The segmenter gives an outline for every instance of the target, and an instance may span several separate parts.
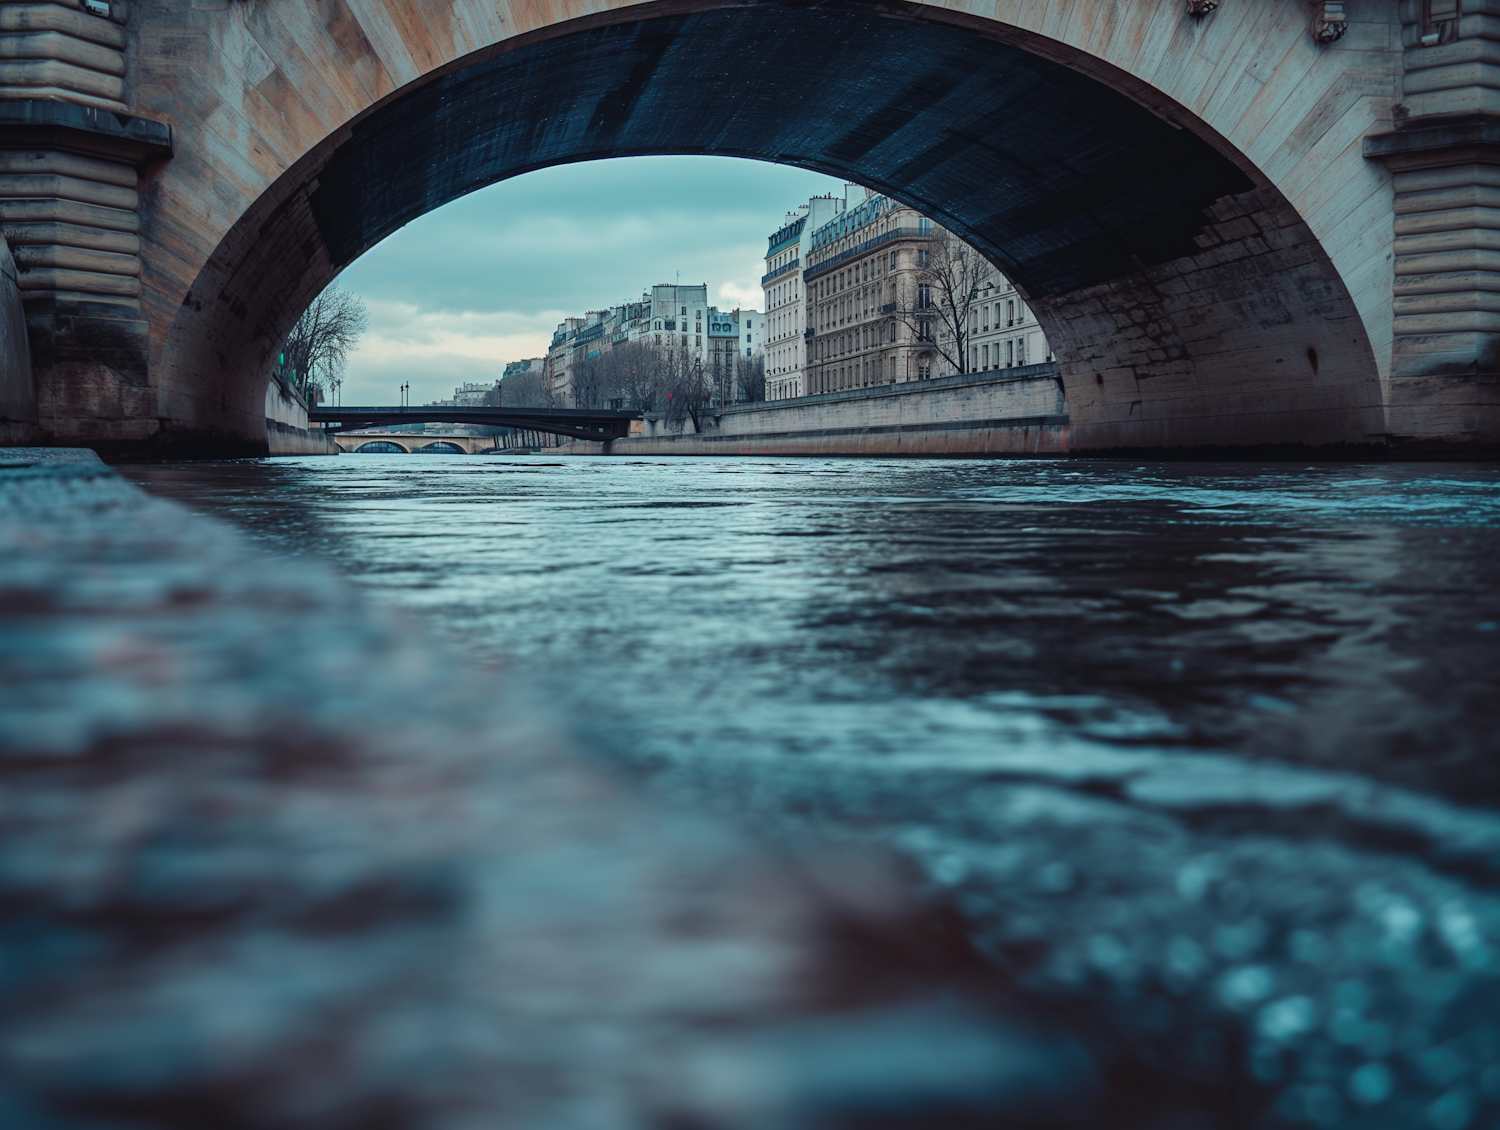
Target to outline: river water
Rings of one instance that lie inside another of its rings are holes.
[[[964,914],[976,945],[1038,1000],[1097,1016],[1133,1059],[1269,1123],[1453,1129],[1500,1126],[1500,468],[1457,465],[1318,465],[801,459],[618,459],[370,455],[128,469],[146,488],[234,522],[293,557],[321,558],[376,600],[402,606],[510,679],[524,679],[587,750],[685,803],[718,809],[770,837],[875,840],[902,853]]]

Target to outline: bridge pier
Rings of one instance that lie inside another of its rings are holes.
[[[127,72],[132,45],[124,4],[104,5],[108,15],[93,14],[64,0],[50,3],[5,4],[0,10],[0,37],[7,61],[0,85],[0,227],[13,256],[30,345],[35,407],[34,438],[57,444],[88,443],[103,449],[128,449],[154,440],[162,420],[151,376],[150,323],[142,311],[140,177],[173,152],[170,126],[129,114]]]
[[[1456,446],[1500,448],[1500,88],[1500,27],[1486,5],[1453,6],[1453,18],[1433,21],[1431,4],[1402,3],[1403,96],[1396,108],[1394,129],[1366,137],[1364,152],[1392,172],[1394,228],[1393,265],[1393,346],[1388,398],[1392,442],[1422,452],[1438,453]]]

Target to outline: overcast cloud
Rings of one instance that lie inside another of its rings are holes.
[[[343,392],[344,403],[396,403],[398,385],[410,380],[412,404],[448,398],[458,383],[495,380],[506,361],[542,354],[561,318],[636,298],[652,283],[708,283],[711,304],[760,307],[766,238],[793,208],[813,194],[843,191],[840,181],[804,170],[743,160],[699,157],[644,157],[563,166],[539,171],[476,192],[409,224],[350,266],[338,282],[363,298],[370,309],[371,329],[350,361]]]

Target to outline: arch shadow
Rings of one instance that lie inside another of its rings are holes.
[[[348,264],[404,224],[466,193],[534,169],[584,160],[651,154],[723,155],[787,163],[853,180],[911,204],[973,243],[1018,285],[1059,358],[1074,450],[1238,444],[1358,444],[1384,436],[1383,396],[1374,351],[1346,286],[1314,236],[1282,194],[1188,111],[1099,64],[1085,73],[1046,56],[1057,48],[990,19],[945,16],[895,0],[671,1],[618,10],[489,47],[394,93],[319,144],[250,205],[201,274],[169,330],[162,358],[169,418],[202,420],[204,406],[259,403],[267,361],[304,307]]]
[[[435,441],[415,449],[415,453],[448,454],[466,454],[465,449],[459,445],[445,441]]]
[[[408,449],[400,444],[386,440],[375,440],[361,445],[355,449],[355,453],[382,454],[409,454]]]

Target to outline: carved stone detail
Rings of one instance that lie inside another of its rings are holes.
[[[1312,32],[1315,41],[1322,45],[1329,45],[1341,38],[1347,31],[1347,21],[1344,11],[1344,0],[1319,0],[1314,5],[1315,11],[1313,19]]]

